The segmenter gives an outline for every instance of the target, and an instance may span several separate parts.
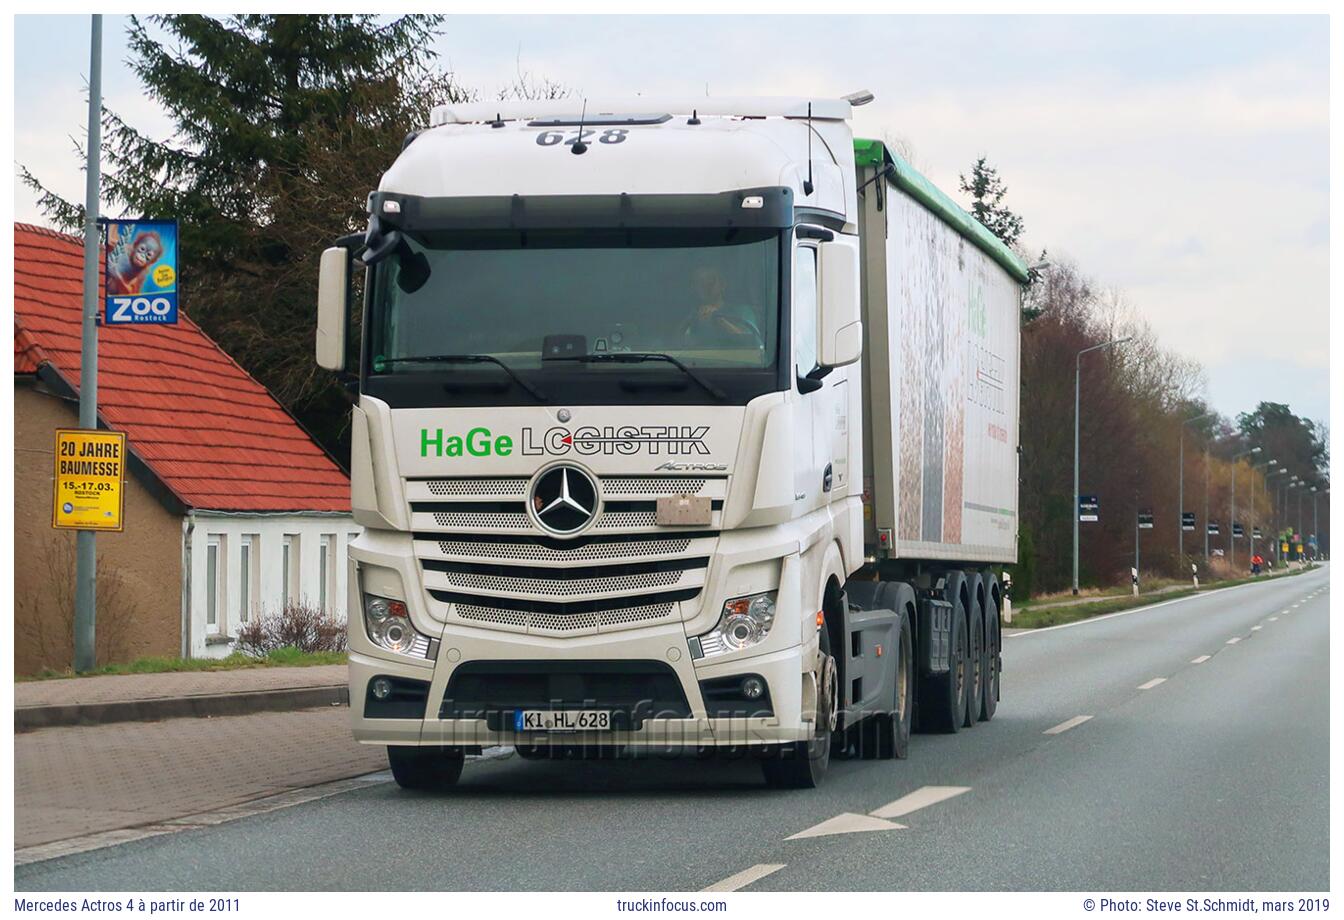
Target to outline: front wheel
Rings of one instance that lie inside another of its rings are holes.
[[[838,682],[827,629],[824,625],[819,632],[820,659],[816,719],[813,737],[806,741],[794,742],[768,748],[761,763],[764,779],[769,787],[788,789],[814,788],[820,784],[828,768],[832,745],[832,738],[838,717]]]
[[[389,746],[387,750],[390,768],[397,785],[405,789],[432,791],[446,789],[456,784],[462,772],[465,756],[462,748],[438,747]]]

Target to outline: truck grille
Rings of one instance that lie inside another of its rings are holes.
[[[427,592],[433,601],[444,604],[449,621],[506,631],[555,636],[588,635],[678,620],[679,605],[696,604],[705,583],[727,485],[725,478],[620,476],[601,479],[604,509],[588,532],[574,540],[558,539],[535,529],[525,507],[529,477],[483,477],[407,481],[414,542]],[[659,527],[656,522],[656,498],[677,493],[709,496],[714,510],[711,528],[692,532],[684,527]]]

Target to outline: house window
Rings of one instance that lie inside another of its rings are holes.
[[[300,536],[296,534],[285,534],[283,539],[282,568],[282,607],[286,608],[300,601],[299,587],[300,565]]]
[[[257,602],[258,587],[257,566],[254,561],[256,547],[259,539],[258,535],[250,534],[241,536],[239,544],[238,615],[239,623],[249,622],[252,610]]]
[[[224,537],[220,535],[210,535],[207,542],[206,559],[206,633],[217,634],[223,632],[222,615],[224,608],[223,598],[224,590]]]
[[[335,596],[335,574],[336,568],[334,559],[336,534],[322,534],[319,558],[319,606],[322,611],[327,612],[329,603]]]

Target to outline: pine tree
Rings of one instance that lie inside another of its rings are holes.
[[[321,441],[343,457],[347,407],[339,387],[313,364],[312,354],[317,263],[321,250],[338,236],[358,230],[364,221],[364,198],[395,157],[408,130],[425,127],[431,105],[472,98],[447,75],[432,71],[430,44],[443,17],[407,16],[383,23],[368,15],[248,15],[219,18],[196,15],[165,15],[148,20],[168,35],[159,40],[134,16],[128,31],[133,70],[175,123],[174,135],[165,140],[151,138],[105,108],[102,189],[105,215],[175,217],[180,221],[180,286],[183,309],[298,416]],[[83,223],[83,208],[52,193],[25,167],[22,177],[39,195],[39,204],[56,224],[75,229]]]
[[[1016,245],[1024,230],[1024,223],[1021,217],[1002,205],[1007,190],[996,169],[988,165],[986,157],[980,157],[973,166],[970,180],[964,175],[959,176],[961,192],[972,195],[971,214],[1010,248]]]

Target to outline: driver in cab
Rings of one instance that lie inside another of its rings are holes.
[[[726,283],[721,273],[714,268],[699,268],[692,275],[693,289],[698,303],[682,331],[686,341],[696,345],[720,346],[747,338],[757,345],[763,345],[764,339],[754,309],[746,304],[725,304]]]

